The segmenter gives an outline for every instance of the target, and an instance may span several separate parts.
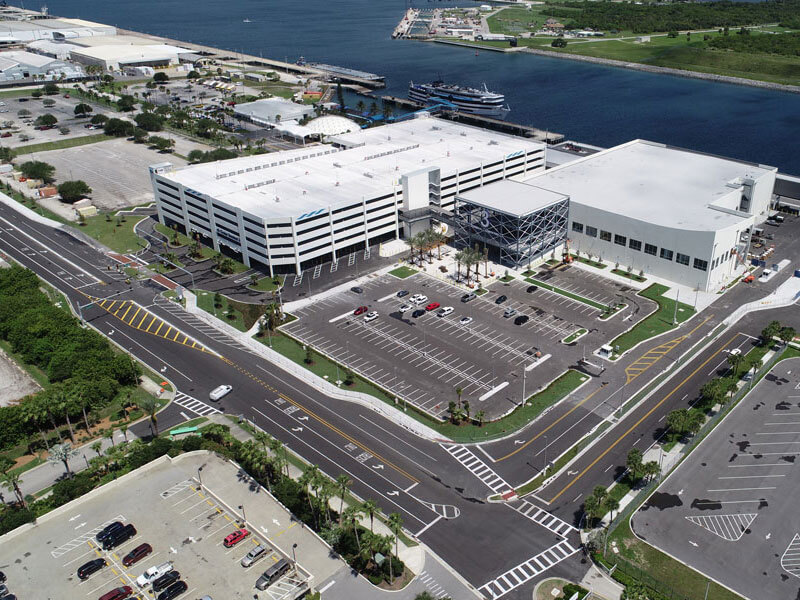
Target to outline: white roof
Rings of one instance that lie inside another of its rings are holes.
[[[121,63],[132,63],[146,61],[158,61],[175,59],[177,55],[175,52],[164,49],[159,46],[154,47],[146,46],[122,45],[106,45],[101,46],[72,49],[71,54],[93,58],[106,61],[115,61]]]
[[[581,204],[661,226],[701,231],[714,231],[739,223],[744,218],[710,207],[734,190],[741,178],[756,179],[775,169],[693,152],[642,140],[634,140],[629,142],[568,163],[525,179],[526,183],[568,195],[572,204]]]
[[[565,195],[547,190],[527,183],[505,179],[489,185],[473,189],[463,194],[459,194],[458,198],[483,207],[517,217],[521,217],[567,199]]]
[[[85,47],[105,46],[114,45],[133,45],[146,46],[155,44],[152,39],[133,35],[97,35],[93,36],[83,37],[71,40],[72,43]]]
[[[59,42],[50,40],[37,40],[27,44],[26,47],[47,52],[62,53],[69,53],[69,51],[78,47],[75,44],[63,42]]]
[[[57,60],[51,57],[25,51],[9,51],[0,53],[0,58],[2,58],[13,61],[19,64],[39,68],[44,67]]]
[[[0,71],[5,71],[12,68],[17,67],[19,63],[11,59],[0,56]]]
[[[356,122],[348,118],[336,115],[326,115],[309,121],[305,126],[310,134],[318,134],[327,136],[334,135],[338,135],[354,131],[360,131],[360,126]]]
[[[341,136],[349,141],[351,148],[339,151],[328,145],[317,145],[299,149],[189,166],[165,173],[165,177],[220,201],[266,219],[283,218],[307,214],[316,210],[350,204],[363,198],[373,198],[400,190],[400,176],[427,167],[440,167],[442,177],[499,160],[516,153],[543,148],[543,143],[422,115],[403,122],[385,125]]]
[[[276,98],[261,99],[251,102],[238,104],[233,108],[236,114],[252,117],[259,119],[273,121],[279,114],[283,120],[299,119],[304,115],[313,112],[313,107],[296,103],[285,99],[276,97]]]

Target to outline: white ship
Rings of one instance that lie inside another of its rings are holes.
[[[504,95],[489,91],[484,83],[483,89],[478,89],[447,84],[441,81],[436,81],[429,84],[415,84],[411,82],[408,95],[408,99],[427,105],[432,105],[440,103],[452,105],[459,111],[465,113],[500,118],[504,118],[510,110],[506,104]]]

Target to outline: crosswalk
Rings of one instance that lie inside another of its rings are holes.
[[[242,351],[253,353],[250,349],[234,340],[230,335],[210,325],[206,322],[188,312],[179,304],[157,296],[154,300],[155,304],[186,325],[198,331],[214,341]],[[210,292],[199,292],[203,294]]]
[[[478,589],[486,597],[494,600],[523,585],[546,570],[576,553],[578,549],[571,546],[567,540],[562,541],[507,571],[495,579],[488,582]]]
[[[221,414],[222,411],[182,392],[178,392],[173,400],[173,403],[200,416],[207,416],[215,414]]]
[[[437,600],[448,595],[447,591],[427,572],[424,569],[419,575],[420,580],[430,592],[431,595]]]
[[[511,505],[515,510],[532,521],[560,536],[565,537],[570,533],[579,531],[576,528],[552,514],[542,509],[526,500],[523,500],[518,504]]]
[[[507,492],[512,491],[512,487],[465,446],[440,444],[440,446],[452,456],[463,466],[485,484],[489,489],[498,494],[502,494]]]

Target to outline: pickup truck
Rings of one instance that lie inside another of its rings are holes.
[[[139,587],[143,588],[150,584],[157,579],[167,573],[173,570],[173,566],[171,562],[165,562],[160,565],[154,566],[149,568],[136,579],[136,582]]]

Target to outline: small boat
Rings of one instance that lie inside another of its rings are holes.
[[[245,18],[243,21],[243,23],[249,23],[253,22],[248,18]]]

